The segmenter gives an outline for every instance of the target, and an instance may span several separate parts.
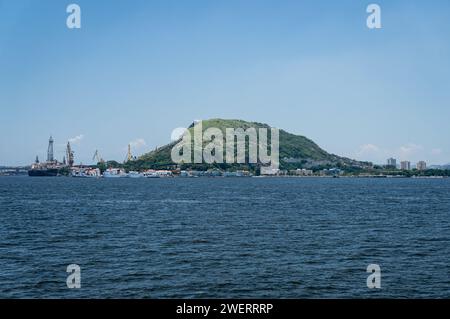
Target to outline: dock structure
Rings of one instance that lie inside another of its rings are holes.
[[[49,141],[47,155],[47,162],[53,162],[54,160],[54,152],[53,147],[54,141],[52,137],[53,136],[50,136]]]

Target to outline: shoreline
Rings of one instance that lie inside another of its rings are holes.
[[[373,176],[188,176],[190,177],[182,176],[158,177],[157,179],[186,179],[209,178],[207,179],[215,178],[234,179],[257,178],[265,178],[276,179],[274,178],[282,179],[335,179],[401,179],[448,179],[450,176],[378,176]],[[61,175],[55,176],[29,176],[25,174],[19,174],[15,175],[0,175],[0,178],[5,177],[25,177],[38,179],[43,177],[52,178],[56,177],[60,178],[87,179],[155,179],[154,177],[141,177],[137,178],[129,177],[118,177],[114,178],[106,177],[77,177]]]

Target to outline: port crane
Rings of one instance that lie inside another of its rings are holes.
[[[128,144],[128,148],[127,155],[124,161],[124,163],[130,162],[131,161],[136,160],[136,157],[133,156],[131,150],[131,146],[132,145]]]
[[[66,158],[68,166],[71,167],[74,165],[74,153],[71,147],[70,142],[67,143],[66,152]]]
[[[95,159],[97,163],[102,163],[106,162],[101,157],[99,154],[99,153],[97,149],[94,154],[92,160],[94,161]]]

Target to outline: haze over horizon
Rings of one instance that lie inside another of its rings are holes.
[[[448,124],[450,93],[450,2],[442,0],[435,1],[433,6],[419,1],[376,1],[382,8],[382,30],[369,30],[366,25],[368,2],[347,0],[336,3],[321,1],[168,1],[75,1],[82,9],[82,29],[72,31],[66,27],[66,7],[70,2],[50,0],[40,1],[0,1],[0,166],[31,164],[36,155],[45,160],[48,139],[51,134],[55,141],[55,157],[62,159],[66,142],[70,140],[75,151],[76,162],[90,163],[97,148],[104,159],[124,160],[128,143],[137,156],[169,142],[173,128],[188,126],[195,119],[223,118],[262,122],[311,139],[326,151],[342,156],[383,164],[389,157],[415,162],[423,160],[430,164],[446,164],[450,162],[450,128]]]

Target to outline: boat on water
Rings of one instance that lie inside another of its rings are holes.
[[[151,174],[146,174],[145,177],[148,178],[160,178],[160,176],[155,173],[149,173]]]
[[[71,171],[71,176],[77,178],[99,178],[102,176],[99,168],[73,168]]]
[[[48,147],[47,156],[47,161],[42,163],[39,160],[38,156],[36,156],[36,160],[31,166],[30,170],[28,170],[28,175],[34,177],[51,177],[58,176],[59,170],[65,166],[63,163],[59,163],[53,156],[53,147],[54,141],[52,137],[50,136]]]
[[[128,173],[128,177],[133,178],[141,178],[145,177],[144,174],[140,173],[136,171],[131,171]]]
[[[146,178],[160,178],[160,177],[157,173],[156,175],[156,171],[152,170],[148,170],[142,173],[142,175]]]
[[[125,170],[124,170],[120,168],[109,168],[103,173],[103,177],[108,178],[125,178],[130,176],[127,174],[126,174]]]
[[[166,170],[148,170],[142,173],[144,177],[149,178],[160,178],[169,177],[173,177],[173,175],[172,171]]]
[[[58,175],[59,170],[58,168],[54,168],[41,166],[39,167],[33,167],[29,170],[28,171],[28,175],[32,177],[54,177]]]

